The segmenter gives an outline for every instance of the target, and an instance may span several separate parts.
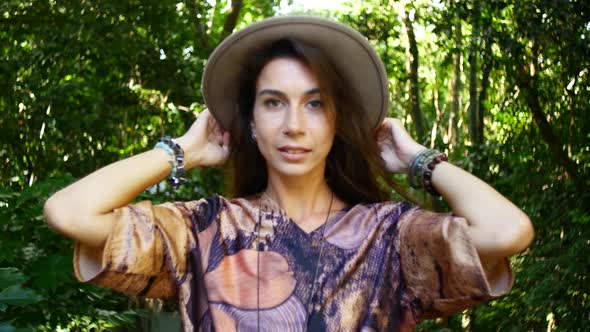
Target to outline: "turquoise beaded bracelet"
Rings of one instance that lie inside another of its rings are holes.
[[[185,176],[184,161],[184,152],[182,148],[169,136],[163,136],[159,141],[154,147],[163,149],[172,157],[169,161],[172,167],[168,180],[168,182],[173,188],[177,189],[181,183],[185,181],[184,174]]]

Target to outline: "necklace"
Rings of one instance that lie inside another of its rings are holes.
[[[329,207],[327,211],[325,220],[322,226],[321,233],[319,252],[315,268],[310,291],[306,308],[306,318],[305,325],[308,327],[310,317],[313,310],[312,301],[316,291],[316,286],[318,283],[316,280],[323,253],[324,242],[325,238],[325,228],[330,215],[330,213],[334,199],[334,194],[332,191]],[[257,257],[257,331],[260,332],[260,259],[260,250],[261,252],[260,239],[261,215],[261,206],[259,200],[258,205],[258,221],[255,227]],[[259,199],[267,193],[264,192]]]

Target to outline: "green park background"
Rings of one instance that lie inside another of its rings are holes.
[[[420,143],[446,152],[452,161],[487,181],[528,213],[536,227],[536,238],[530,248],[510,260],[516,276],[514,290],[505,297],[451,317],[422,323],[418,331],[590,331],[590,42],[590,2],[583,0],[558,0],[318,1],[296,2],[273,0],[142,0],[0,0],[0,331],[170,331],[177,322],[174,303],[132,298],[104,289],[79,283],[73,278],[72,243],[45,225],[41,209],[48,195],[90,172],[122,158],[150,149],[163,134],[178,136],[184,132],[204,107],[200,87],[204,63],[215,46],[234,30],[269,16],[291,13],[312,13],[334,18],[355,27],[371,41],[383,59],[389,73],[391,100],[390,116],[399,117]],[[189,200],[224,191],[222,169],[199,169],[189,172],[189,182],[176,192],[161,184],[145,192],[139,199],[164,200]],[[398,177],[399,189],[391,198],[405,197],[422,205],[445,209],[444,205],[409,189],[403,177]]]

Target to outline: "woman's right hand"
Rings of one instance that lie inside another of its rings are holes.
[[[184,149],[185,164],[185,168],[188,169],[198,166],[210,166],[224,164],[228,157],[230,152],[230,134],[222,128],[206,108],[199,115],[188,131],[182,136],[175,140]]]

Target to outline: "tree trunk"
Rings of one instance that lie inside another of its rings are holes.
[[[470,97],[469,108],[469,114],[470,118],[469,127],[469,134],[472,145],[479,146],[481,143],[478,136],[478,125],[480,121],[479,117],[477,95],[478,86],[477,77],[478,64],[477,60],[479,47],[478,48],[479,29],[480,7],[480,0],[474,0],[472,11],[472,29],[469,50],[469,93]]]
[[[211,45],[210,38],[205,22],[206,13],[204,11],[200,2],[193,0],[188,0],[187,2],[192,11],[192,16],[195,24],[198,47],[207,54],[210,53],[215,45]],[[217,42],[220,42],[233,32],[237,23],[238,18],[243,6],[243,0],[232,0],[231,4],[224,22],[223,29],[221,33],[220,38]],[[219,10],[219,2],[216,2],[214,11],[211,15],[211,22],[213,22]]]
[[[479,144],[483,144],[484,140],[484,115],[485,108],[484,103],[487,98],[487,90],[489,86],[489,81],[491,70],[493,65],[493,61],[491,55],[491,43],[488,41],[485,48],[485,54],[487,61],[482,64],[483,68],[482,69],[483,72],[481,81],[481,85],[478,98],[478,113],[477,136]]]
[[[458,131],[458,125],[459,111],[461,108],[461,99],[462,81],[461,77],[463,56],[462,58],[462,47],[463,49],[462,40],[463,39],[462,32],[462,24],[460,14],[461,5],[460,0],[455,10],[456,15],[455,20],[455,41],[456,45],[452,55],[453,60],[452,99],[449,119],[448,134],[449,142],[453,147],[457,145]]]
[[[574,73],[573,85],[566,87],[567,94],[569,98],[570,119],[569,128],[569,134],[567,146],[567,151],[568,159],[572,157],[573,150],[575,126],[576,114],[576,95],[575,91],[578,77],[575,73],[579,72],[577,69]]]
[[[231,6],[226,17],[220,41],[224,39],[232,33],[236,26],[238,17],[243,5],[243,0],[231,0]]]
[[[437,134],[438,136],[439,127],[441,124],[442,117],[443,111],[440,107],[439,100],[438,87],[435,86],[433,90],[433,103],[436,113],[436,119],[431,131],[431,135],[430,148],[434,150]]]
[[[206,54],[210,53],[209,45],[208,40],[208,34],[204,24],[203,25],[205,15],[199,9],[197,0],[189,0],[187,1],[192,11],[192,15],[195,25],[198,45]]]
[[[539,98],[539,92],[537,86],[537,76],[536,78],[538,53],[536,45],[533,45],[529,66],[525,66],[520,69],[518,76],[518,85],[522,88],[526,102],[531,111],[534,120],[540,132],[542,138],[547,143],[556,163],[564,169],[567,176],[575,181],[578,179],[578,173],[576,165],[568,156],[566,152],[562,148],[563,145],[553,131],[542,108]]]
[[[422,115],[420,107],[419,86],[418,68],[419,64],[418,51],[417,44],[412,23],[406,10],[404,13],[403,21],[407,32],[409,43],[409,51],[410,55],[409,60],[408,71],[411,87],[410,99],[411,107],[411,113],[419,143],[425,138],[425,132]]]

